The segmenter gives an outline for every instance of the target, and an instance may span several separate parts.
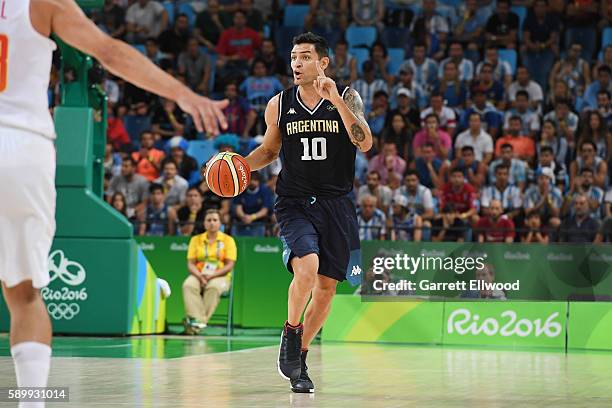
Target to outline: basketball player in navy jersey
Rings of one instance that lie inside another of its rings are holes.
[[[280,93],[269,101],[265,113],[267,128],[262,145],[245,158],[253,172],[264,167],[281,155],[282,169],[278,178],[276,190],[279,197],[274,205],[284,247],[283,257],[289,271],[293,273],[293,280],[289,288],[288,317],[282,334],[278,360],[278,370],[282,377],[290,380],[292,392],[314,393],[314,386],[308,375],[305,361],[309,345],[322,326],[328,315],[337,284],[350,275],[360,275],[358,226],[354,204],[347,196],[353,188],[356,149],[366,152],[372,147],[372,135],[364,116],[362,99],[355,90],[339,86],[324,73],[330,62],[327,43],[323,38],[312,33],[305,33],[294,38],[291,60],[295,86]],[[301,324],[301,316],[306,307],[305,320]]]

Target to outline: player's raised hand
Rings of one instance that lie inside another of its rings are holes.
[[[330,78],[326,77],[323,69],[321,66],[320,61],[316,61],[316,66],[318,73],[317,79],[313,81],[313,86],[318,95],[322,98],[328,100],[333,103],[340,98],[335,82]]]
[[[219,134],[219,128],[223,129],[227,129],[227,121],[222,111],[229,103],[227,99],[220,101],[214,101],[208,98],[200,96],[192,92],[190,92],[176,99],[176,101],[182,110],[192,116],[195,126],[199,132],[207,131],[215,135]]]

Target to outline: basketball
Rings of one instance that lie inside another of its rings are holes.
[[[205,177],[207,184],[213,193],[219,196],[227,198],[238,196],[246,189],[250,182],[250,169],[245,159],[240,154],[229,152],[219,152],[209,163],[206,170]]]

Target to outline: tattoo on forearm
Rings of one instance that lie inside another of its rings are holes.
[[[365,133],[359,124],[355,123],[351,126],[351,135],[353,139],[357,142],[361,142],[365,140]]]
[[[353,144],[359,148],[360,148],[360,143],[364,141],[366,137],[366,134],[363,127],[368,127],[367,122],[364,116],[364,105],[358,93],[354,89],[349,89],[344,96],[344,100],[349,110],[358,118],[358,123],[352,123],[350,130],[350,137]]]

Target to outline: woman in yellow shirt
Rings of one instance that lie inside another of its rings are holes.
[[[204,223],[205,232],[191,238],[188,250],[187,263],[189,274],[182,287],[186,317],[184,321],[186,334],[197,334],[207,323],[217,306],[221,295],[228,290],[231,280],[231,272],[237,258],[237,250],[234,238],[220,231],[221,219],[219,210],[211,209],[206,212]]]

